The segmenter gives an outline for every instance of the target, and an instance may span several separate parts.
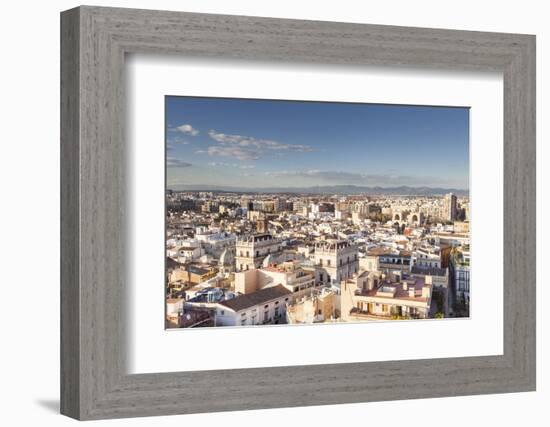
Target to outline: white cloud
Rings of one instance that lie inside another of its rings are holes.
[[[244,149],[238,146],[210,146],[207,150],[208,155],[213,156],[232,157],[242,161],[256,160],[260,158],[259,153],[250,150]],[[204,152],[203,150],[199,150],[199,152]]]
[[[208,166],[215,167],[225,167],[241,169],[254,169],[256,165],[240,165],[235,163],[217,162],[210,162],[209,161]]]
[[[172,157],[167,157],[166,162],[167,167],[173,167],[171,168],[177,167],[181,168],[185,167],[189,167],[193,165],[180,159]]]
[[[176,127],[175,130],[188,135],[195,136],[199,134],[199,132],[197,129],[193,128],[193,126],[189,124],[183,124],[181,125]]]
[[[240,135],[234,135],[221,133],[211,129],[208,133],[210,138],[219,143],[219,146],[209,147],[208,154],[212,156],[218,156],[233,157],[242,160],[256,160],[265,155],[271,152],[309,152],[314,151],[312,147],[306,145],[281,143],[276,141],[264,139],[259,139],[252,137]]]

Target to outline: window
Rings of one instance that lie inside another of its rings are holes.
[[[330,266],[331,265],[331,261],[329,258],[327,261],[327,266]]]
[[[220,315],[224,316],[223,315],[225,314],[224,310],[220,310]]]

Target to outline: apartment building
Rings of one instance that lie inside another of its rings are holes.
[[[261,267],[264,260],[269,254],[278,255],[282,252],[282,240],[275,238],[269,233],[257,233],[244,237],[238,238],[235,245],[236,251],[235,257],[236,271],[248,270]]]
[[[315,251],[313,256],[316,267],[316,282],[321,284],[328,285],[332,284],[338,286],[341,281],[352,277],[353,274],[357,273],[359,268],[358,253],[357,247],[344,240],[328,240],[315,243]]]
[[[291,292],[282,285],[278,285],[265,288],[249,294],[244,294],[228,300],[222,301],[216,304],[215,311],[215,326],[238,326],[286,323],[286,305],[291,299]]]
[[[363,273],[343,282],[341,286],[341,316],[343,321],[374,320],[400,318],[429,318],[432,295],[432,284],[428,283],[421,277],[393,275],[378,275],[367,272]]]

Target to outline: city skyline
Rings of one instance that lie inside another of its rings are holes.
[[[413,187],[448,188],[469,191],[469,109],[465,107],[444,107],[236,99],[167,96],[166,103],[167,186],[176,190],[195,185],[207,186],[263,188],[276,187],[286,188],[349,185],[364,187]]]

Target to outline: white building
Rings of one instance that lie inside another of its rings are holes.
[[[281,285],[291,292],[293,298],[300,297],[303,295],[308,294],[315,285],[315,276],[313,272],[307,271],[300,267],[299,262],[289,261],[280,264],[276,266],[269,266],[259,269],[246,270],[235,274],[235,292],[242,294],[250,294],[269,287]]]
[[[356,246],[342,240],[331,240],[315,243],[314,261],[316,266],[316,282],[323,284],[338,284],[343,280],[350,278],[354,274],[358,272],[359,265],[358,256],[358,250]]]
[[[423,246],[416,249],[412,254],[412,261],[411,265],[415,265],[420,267],[429,268],[441,268],[441,251],[439,247],[435,246]]]
[[[207,254],[211,255],[215,258],[219,258],[225,249],[232,248],[234,247],[236,241],[236,237],[233,233],[217,232],[203,232],[194,236],[196,240],[201,243],[202,247]]]
[[[282,241],[273,237],[270,233],[261,233],[245,237],[236,240],[236,253],[235,255],[236,271],[240,271],[258,268],[261,266],[264,260],[268,255],[273,254],[277,255],[281,253],[282,249]]]
[[[216,304],[215,313],[215,326],[238,326],[270,324],[286,323],[286,304],[290,302],[291,298],[291,292],[282,285],[278,285],[270,287],[248,294],[241,295],[235,298],[220,302]]]
[[[172,253],[175,255],[171,256],[181,263],[184,263],[199,259],[204,253],[199,242],[189,242],[173,250],[169,250],[168,256]]]

